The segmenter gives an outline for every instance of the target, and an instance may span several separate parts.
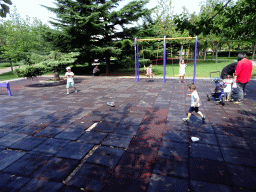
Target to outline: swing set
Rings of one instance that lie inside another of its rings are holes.
[[[195,39],[195,45],[194,62],[194,68],[193,83],[195,83],[196,72],[196,68],[197,44],[197,36],[195,37],[188,37],[170,38],[166,38],[166,36],[163,37],[165,38],[161,38],[143,39],[139,39],[135,38],[134,42],[135,58],[135,82],[138,82],[139,80],[139,42],[148,41],[156,41],[154,40],[162,41],[162,39],[164,44],[163,59],[163,83],[167,82],[166,81],[166,45],[166,40],[172,40],[187,39],[192,40],[190,39]]]

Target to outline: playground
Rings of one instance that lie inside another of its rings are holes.
[[[194,78],[186,79],[186,83],[179,84],[178,79],[170,79],[156,78],[148,83],[145,78],[99,77],[76,77],[75,82],[79,93],[70,92],[67,96],[65,84],[41,83],[46,77],[10,81],[12,96],[8,96],[6,88],[0,86],[0,187],[1,191],[102,191],[209,191],[253,191],[256,187],[256,103],[256,83],[253,79],[246,87],[246,95],[242,105],[237,105],[231,102],[223,106],[214,101],[207,101],[206,95],[214,90],[214,84],[208,79],[196,79],[196,85],[201,101],[201,110],[207,117],[204,123],[199,116],[193,114],[189,123],[183,122],[190,104],[190,99],[187,95],[187,84],[192,83]],[[115,107],[110,107],[106,103],[111,101],[115,103]],[[197,137],[198,141],[192,141],[191,137]]]

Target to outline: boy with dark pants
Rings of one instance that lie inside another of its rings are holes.
[[[199,96],[196,90],[196,88],[195,84],[191,83],[193,84],[188,85],[188,91],[192,92],[193,93],[187,95],[190,96],[191,94],[191,106],[188,112],[188,114],[187,118],[183,118],[183,121],[188,122],[189,122],[192,112],[194,111],[199,114],[202,118],[202,119],[204,122],[206,118],[199,109],[200,104],[199,103]]]

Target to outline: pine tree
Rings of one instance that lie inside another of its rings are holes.
[[[81,59],[91,64],[94,59],[104,59],[106,62],[106,72],[109,73],[110,57],[116,54],[120,54],[120,50],[116,50],[114,47],[114,41],[130,38],[124,32],[128,28],[126,24],[132,24],[143,17],[148,17],[153,11],[143,7],[150,1],[148,0],[142,0],[130,2],[118,10],[117,10],[120,0],[57,0],[56,8],[43,6],[58,15],[56,20],[50,22],[56,27],[63,31],[65,39],[65,44],[68,44],[71,50],[79,51]],[[117,31],[117,27],[121,28],[121,31]]]

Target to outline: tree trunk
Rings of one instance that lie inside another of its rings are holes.
[[[217,64],[218,62],[218,43],[216,43],[216,57],[215,60]]]
[[[11,70],[13,74],[13,70],[12,61],[13,60],[9,59]]]
[[[180,57],[179,65],[181,63],[183,50],[183,43],[181,46]]]
[[[109,75],[110,73],[109,66],[110,68],[110,58],[108,55],[106,58],[106,75]]]
[[[206,58],[207,53],[206,48],[204,48],[204,60],[205,62]]]
[[[54,80],[58,80],[59,82],[60,79],[58,71],[55,70],[53,71],[54,75]]]
[[[212,60],[214,59],[214,55],[215,53],[214,48],[214,44],[213,42],[212,49]]]
[[[252,60],[254,60],[255,54],[255,50],[256,46],[254,41],[252,44],[253,44],[253,51]]]

